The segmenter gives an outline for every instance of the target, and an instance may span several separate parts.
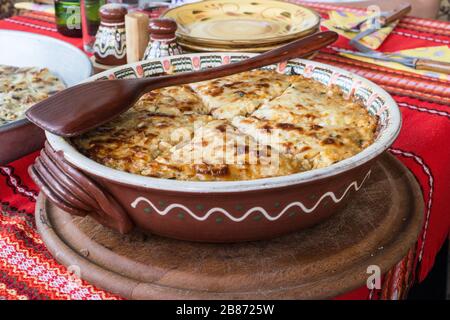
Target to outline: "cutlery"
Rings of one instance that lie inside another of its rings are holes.
[[[426,70],[449,74],[450,74],[450,64],[443,62],[428,59],[424,59],[395,53],[389,54],[378,52],[369,48],[360,42],[361,39],[397,20],[407,15],[411,10],[411,4],[404,4],[399,8],[392,11],[384,13],[378,17],[372,17],[370,23],[371,27],[363,31],[360,30],[363,24],[368,23],[368,19],[361,22],[354,28],[348,31],[360,32],[348,43],[353,47],[358,50],[358,52],[340,49],[336,51],[374,59],[383,61],[394,62],[419,70]]]
[[[355,32],[360,32],[352,39],[351,39],[349,44],[354,47],[359,51],[364,52],[374,51],[360,42],[360,40],[369,35],[373,33],[395,21],[407,15],[411,10],[411,4],[403,4],[401,7],[392,11],[383,13],[379,16],[376,16],[369,19],[371,21],[365,20],[359,24],[353,29],[349,30]],[[362,25],[368,23],[369,23],[369,28],[363,31],[360,29]]]
[[[443,62],[434,60],[428,59],[419,58],[395,53],[387,54],[371,50],[371,52],[357,52],[343,49],[339,49],[338,52],[345,53],[358,56],[370,58],[383,61],[394,62],[419,70],[427,70],[446,74],[450,74],[450,63]]]
[[[330,31],[317,33],[248,59],[234,63],[199,71],[139,79],[107,80],[102,80],[84,83],[66,89],[31,107],[26,113],[27,118],[36,125],[45,130],[60,136],[69,137],[79,135],[112,119],[131,108],[141,95],[149,91],[166,87],[214,79],[262,67],[295,58],[306,56],[336,41],[338,37],[337,33]]]
[[[412,8],[410,4],[404,3],[398,8],[391,11],[383,12],[378,16],[370,17],[360,22],[352,28],[340,28],[344,31],[353,32],[361,32],[361,29],[364,24],[370,23],[370,25],[375,26],[378,21],[381,27],[384,27],[393,22],[403,17],[410,12]]]

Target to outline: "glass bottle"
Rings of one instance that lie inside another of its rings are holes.
[[[58,32],[66,36],[73,37],[82,37],[81,23],[80,14],[80,0],[55,0],[54,3],[55,7],[55,11],[56,25]]]
[[[83,42],[84,50],[88,52],[93,53],[94,52],[93,48],[95,40],[95,36],[99,27],[100,23],[100,7],[106,3],[106,0],[80,0],[82,27]]]

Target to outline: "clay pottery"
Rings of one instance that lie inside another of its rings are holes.
[[[93,74],[93,69],[88,57],[80,50],[67,42],[46,36],[20,31],[4,30],[0,30],[0,46],[9,50],[0,50],[0,64],[22,67],[29,66],[34,66],[42,68],[47,68],[62,80],[67,87],[75,85]],[[0,165],[4,165],[39,149],[43,146],[45,139],[44,131],[33,124],[26,119],[22,118],[0,126]],[[61,56],[66,61],[70,61],[70,63],[61,63]]]
[[[101,22],[96,35],[96,39],[94,45],[94,53],[96,61],[100,64],[107,65],[122,65],[126,63],[126,49],[125,26],[125,17],[127,10],[125,6],[117,3],[104,4],[100,9],[100,14]]]
[[[171,19],[151,19],[149,26],[150,41],[144,54],[143,60],[168,56],[178,55],[183,53],[181,46],[178,45],[175,33],[177,29],[177,25],[175,21]]]
[[[81,267],[81,277],[90,283],[128,299],[322,299],[331,298],[368,284],[368,266],[376,266],[381,275],[385,276],[381,289],[373,294],[381,294],[382,299],[402,299],[406,297],[413,267],[415,245],[423,224],[424,212],[424,203],[420,186],[412,173],[398,159],[386,152],[372,167],[371,182],[342,210],[317,226],[267,241],[227,244],[206,244],[181,241],[134,232],[126,236],[101,226],[90,217],[75,217],[59,209],[41,194],[36,201],[35,217],[37,229],[45,245],[58,262],[68,267],[75,265]]]
[[[65,211],[77,215],[90,215],[105,225],[125,233],[137,228],[146,232],[184,240],[211,242],[232,242],[267,239],[303,229],[322,222],[345,206],[352,197],[357,197],[362,186],[371,183],[371,167],[395,140],[401,128],[401,116],[398,106],[388,93],[375,84],[359,76],[336,67],[308,60],[296,59],[272,66],[277,72],[302,75],[327,85],[338,85],[348,97],[359,100],[370,113],[378,117],[378,131],[374,143],[356,155],[327,167],[285,176],[243,181],[201,182],[169,180],[140,176],[116,170],[102,165],[84,156],[73,147],[69,140],[46,132],[48,145],[29,171],[47,198]],[[198,70],[242,60],[255,55],[247,53],[204,53],[164,57],[135,63],[115,68],[94,76],[86,81],[122,78],[150,77],[163,74]]]
[[[163,14],[163,18],[171,18],[175,20],[178,26],[177,35],[179,39],[192,44],[211,47],[238,46],[236,47],[267,46],[300,38],[311,33],[319,27],[321,17],[311,9],[287,1],[267,0],[207,0],[178,6],[167,11]]]

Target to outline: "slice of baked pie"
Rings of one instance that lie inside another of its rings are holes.
[[[269,70],[255,70],[235,75],[204,82],[194,83],[190,85],[193,89],[200,97],[210,113],[216,118],[221,119],[231,119],[235,116],[241,115],[244,116],[250,114],[262,104],[281,94],[289,85],[289,77]]]
[[[182,86],[177,86],[154,90],[143,95],[134,106],[133,108],[138,111],[144,111],[157,114],[172,115],[177,116],[190,113],[207,114],[208,110],[204,105],[199,96],[193,92],[193,90],[188,86],[184,85]]]
[[[376,127],[376,118],[370,115],[367,110],[358,103],[344,98],[340,90],[328,87],[316,81],[298,76],[291,76],[291,85],[280,95],[265,103],[248,117],[235,117],[231,123],[243,132],[250,135],[261,143],[268,144],[277,150],[294,156],[301,164],[303,170],[325,167],[356,154],[371,144],[373,140]]]
[[[183,180],[199,180],[203,181],[222,180],[247,180],[285,175],[298,172],[298,162],[292,158],[285,157],[268,146],[262,145],[251,137],[242,133],[224,120],[214,120],[197,129],[192,140],[185,144],[175,146],[155,159],[150,165],[148,170],[141,172],[145,175],[156,177]]]
[[[5,124],[23,118],[27,109],[36,103],[41,101],[47,98],[51,95],[65,88],[64,83],[54,75],[46,68],[41,69],[33,67],[15,67],[0,65],[0,125]]]
[[[334,128],[334,129],[325,128],[319,125],[296,125],[289,123],[278,122],[269,120],[261,120],[254,117],[235,117],[231,123],[244,133],[249,135],[261,143],[269,145],[278,152],[287,154],[295,157],[300,163],[301,167],[300,171],[310,170],[316,168],[322,168],[349,157],[361,151],[364,145],[369,142],[360,139],[359,135],[352,130]]]
[[[376,118],[370,115],[366,109],[361,107],[359,103],[344,98],[341,91],[336,87],[328,87],[318,82],[299,76],[291,76],[291,85],[279,96],[270,101],[264,103],[261,107],[251,114],[255,118],[274,121],[278,123],[287,123],[302,127],[321,126],[331,130],[348,128],[352,130],[357,130],[363,139],[369,143],[377,124]]]
[[[71,140],[80,152],[97,162],[115,169],[137,174],[141,174],[147,168],[148,164],[165,151],[178,144],[190,140],[194,134],[195,128],[212,120],[211,116],[205,115],[191,114],[179,116],[149,113],[132,109],[112,121]]]

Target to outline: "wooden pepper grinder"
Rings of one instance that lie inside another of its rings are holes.
[[[171,56],[175,55],[182,54],[182,50],[176,41],[176,37],[175,33],[177,29],[177,24],[173,19],[161,18],[156,19],[151,19],[149,26],[150,39],[146,50],[144,54],[143,60],[162,57],[167,56]]]
[[[97,63],[105,65],[121,65],[126,63],[126,46],[125,23],[125,15],[127,14],[127,10],[124,5],[117,3],[104,4],[100,9],[100,15],[101,21],[100,26],[96,35],[96,39],[94,45],[94,49],[95,59]]]

